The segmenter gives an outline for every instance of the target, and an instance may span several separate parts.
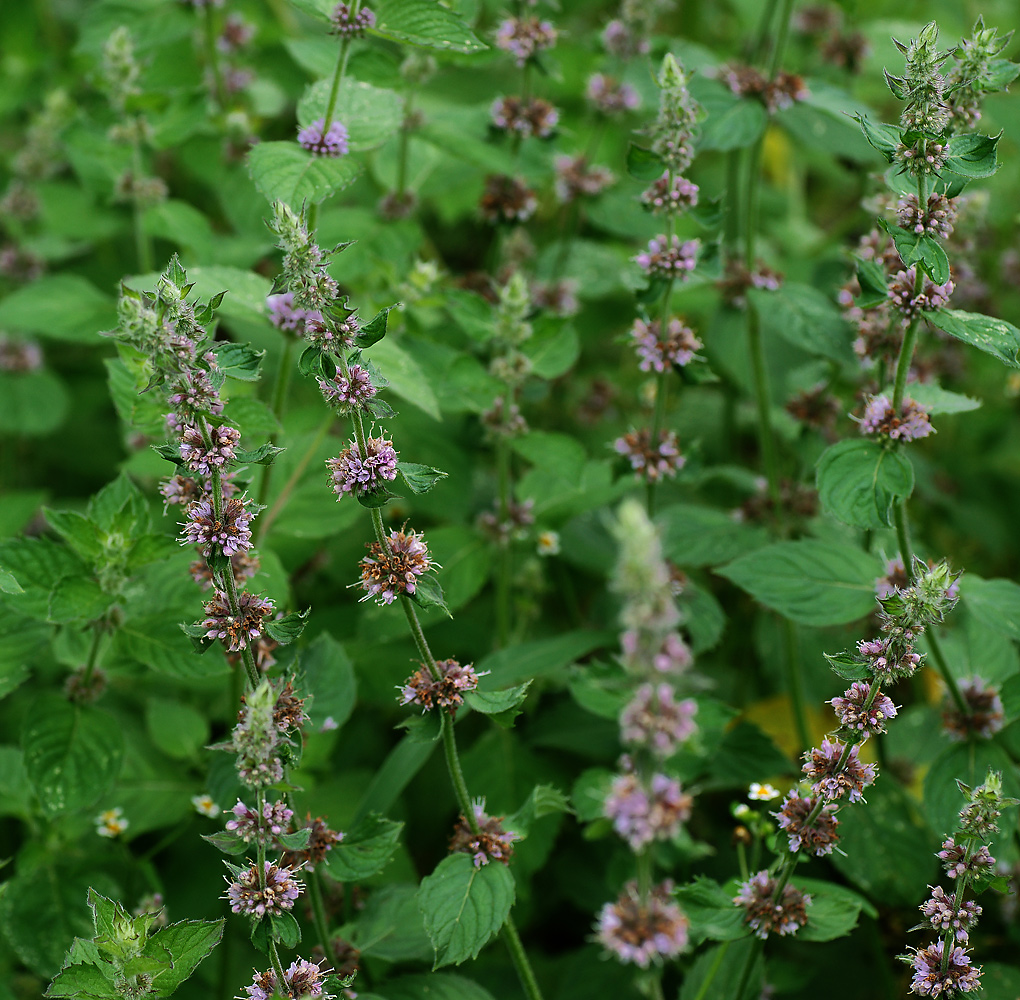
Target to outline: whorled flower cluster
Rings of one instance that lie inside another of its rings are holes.
[[[336,1000],[335,995],[324,991],[326,973],[330,970],[323,970],[320,965],[299,958],[283,971],[284,983],[282,989],[284,995],[293,999],[308,997],[323,1000]],[[253,974],[253,983],[245,988],[246,997],[238,1000],[270,1000],[281,993],[277,989],[277,977],[275,971],[271,968],[265,972]]]
[[[300,337],[305,335],[308,324],[313,323],[321,324],[325,321],[320,310],[298,308],[294,303],[294,294],[290,292],[269,295],[266,300],[270,322],[279,329],[293,333]]]
[[[641,968],[676,958],[686,947],[688,942],[689,920],[672,898],[673,884],[670,880],[652,886],[644,900],[638,890],[637,883],[632,881],[627,884],[616,901],[604,905],[599,915],[596,929],[598,942],[622,962],[635,964]]]
[[[246,591],[237,594],[238,610],[236,617],[232,612],[228,595],[217,589],[212,599],[204,605],[206,618],[201,622],[209,639],[219,639],[230,652],[237,652],[254,643],[262,633],[265,620],[275,610],[272,601]]]
[[[327,404],[336,407],[341,414],[346,414],[358,409],[363,409],[376,394],[377,390],[371,380],[370,371],[358,364],[351,364],[346,372],[338,370],[334,377],[328,380],[322,379],[318,380],[323,397]]]
[[[528,99],[512,96],[504,96],[496,99],[491,106],[490,113],[492,123],[495,127],[523,137],[547,138],[552,134],[559,122],[559,113],[555,107],[544,99],[535,97]]]
[[[806,753],[802,770],[811,782],[813,793],[829,802],[845,798],[851,803],[863,800],[863,790],[875,782],[876,770],[874,766],[860,761],[858,745],[848,746],[837,740],[830,740],[825,738],[819,747],[813,748]]]
[[[842,696],[835,697],[829,701],[837,715],[841,728],[854,735],[867,738],[886,731],[887,720],[896,716],[898,710],[891,700],[877,689],[872,693],[870,685],[860,681],[854,681]]]
[[[347,128],[339,121],[332,121],[327,130],[325,119],[319,118],[299,130],[297,137],[298,143],[315,157],[335,158],[346,155],[349,150],[349,134]]]
[[[888,295],[891,305],[907,320],[913,319],[921,313],[938,309],[946,306],[954,290],[954,282],[950,279],[942,284],[935,284],[926,274],[918,289],[916,267],[912,266],[903,270],[898,270],[889,282]]]
[[[683,241],[677,236],[658,235],[650,240],[646,250],[634,256],[632,260],[640,266],[644,272],[650,276],[683,281],[687,279],[696,266],[700,243],[697,239]]]
[[[612,821],[614,829],[636,853],[652,841],[672,839],[678,834],[681,826],[689,818],[693,801],[690,795],[684,793],[679,782],[662,773],[653,774],[647,784],[635,773],[626,773],[615,776],[603,806],[603,815]]]
[[[464,693],[477,689],[479,676],[470,664],[464,665],[453,659],[437,660],[436,665],[440,673],[439,679],[435,679],[427,667],[423,666],[414,672],[401,687],[400,705],[419,704],[424,712],[436,708],[454,712],[464,703]]]
[[[589,78],[586,89],[586,98],[603,115],[612,116],[635,110],[640,106],[640,98],[636,90],[630,85],[605,74],[596,73]]]
[[[882,393],[869,398],[859,425],[861,434],[888,438],[895,441],[910,441],[922,439],[936,432],[931,424],[927,409],[910,398],[905,397],[898,413],[894,408],[890,398]]]
[[[952,199],[938,192],[932,192],[928,197],[924,211],[920,211],[917,194],[909,194],[902,196],[897,203],[897,221],[898,225],[920,236],[928,236],[945,240],[951,235],[956,214]]]
[[[645,428],[629,432],[616,440],[613,446],[615,451],[628,459],[632,468],[637,475],[650,482],[657,482],[675,476],[677,472],[685,464],[686,458],[680,453],[675,432],[668,430],[660,430],[658,444],[653,446],[651,442],[651,431]]]
[[[595,197],[612,184],[616,178],[607,167],[589,164],[584,154],[576,156],[559,155],[554,158],[554,166],[556,174],[555,189],[557,199],[563,204],[569,203],[581,197]]]
[[[366,437],[364,455],[357,442],[353,441],[338,457],[325,461],[331,473],[332,487],[339,500],[348,494],[352,496],[365,496],[381,489],[386,482],[395,480],[397,473],[397,453],[390,440],[382,437]]]
[[[698,729],[694,718],[697,712],[697,703],[690,698],[677,701],[673,687],[667,683],[646,683],[639,686],[620,715],[620,736],[623,743],[630,747],[647,749],[656,756],[664,758],[670,756],[678,746],[691,738]]]
[[[261,814],[238,799],[231,811],[234,818],[225,823],[225,829],[235,834],[247,843],[254,842],[270,843],[281,834],[287,831],[293,816],[293,811],[281,800],[271,802],[267,800],[263,802]]]
[[[807,907],[813,899],[788,883],[784,886],[778,902],[773,901],[777,887],[777,881],[770,876],[767,870],[761,870],[740,885],[738,893],[733,902],[745,910],[745,920],[757,937],[764,939],[770,934],[792,935],[807,923]]]
[[[342,832],[332,830],[321,817],[312,818],[309,812],[300,828],[309,830],[308,844],[303,849],[286,849],[281,856],[280,863],[294,869],[301,867],[309,871],[314,871],[316,867],[324,862],[326,854],[332,850],[333,846],[345,839]]]
[[[330,16],[330,33],[338,35],[342,40],[363,37],[367,30],[374,27],[376,23],[376,14],[366,6],[361,6],[356,13],[352,13],[351,4],[342,2],[337,4]]]
[[[699,187],[681,175],[671,177],[668,171],[653,182],[641,195],[641,203],[654,214],[678,214],[698,205]]]
[[[485,180],[485,185],[479,205],[480,213],[485,220],[492,223],[507,222],[524,222],[533,215],[538,205],[536,194],[521,179],[507,175],[488,175]]]
[[[232,912],[251,916],[260,919],[266,916],[279,916],[292,908],[303,887],[302,883],[291,869],[268,861],[263,862],[265,889],[261,887],[257,862],[252,862],[247,869],[240,870],[232,879],[227,878],[228,886],[225,898],[229,901]]]
[[[236,428],[226,425],[208,427],[209,441],[207,445],[200,428],[193,426],[185,427],[181,438],[180,449],[182,459],[190,470],[200,476],[210,476],[213,469],[222,469],[234,460],[236,448],[240,439],[240,433]]]
[[[673,317],[667,322],[666,335],[662,336],[662,325],[659,319],[648,321],[636,318],[629,334],[639,359],[639,368],[643,371],[665,372],[673,366],[683,367],[692,361],[697,350],[703,346],[692,330],[678,317]]]
[[[817,797],[803,797],[795,790],[791,790],[785,797],[780,810],[772,813],[782,830],[787,834],[789,851],[796,853],[802,850],[814,856],[823,856],[831,853],[839,839],[838,828],[839,822],[835,815],[837,805],[828,802],[814,816],[808,825],[807,820],[816,810],[818,803]]]
[[[366,592],[362,600],[373,598],[380,604],[390,604],[403,594],[414,595],[419,578],[434,566],[422,533],[391,529],[385,549],[378,541],[367,544],[371,554],[361,560],[361,586]]]
[[[182,543],[197,546],[205,557],[211,556],[218,547],[225,556],[232,558],[239,553],[247,553],[251,547],[252,532],[249,525],[254,516],[245,499],[236,497],[225,497],[221,499],[221,509],[218,518],[211,498],[207,496],[189,503],[186,513],[186,520],[182,527]]]
[[[943,725],[950,738],[956,740],[965,740],[974,738],[989,739],[1004,726],[1005,711],[998,689],[977,676],[960,681],[958,686],[967,708],[964,712],[953,701],[947,701],[943,709]]]
[[[553,47],[557,40],[557,30],[550,21],[531,16],[508,18],[501,22],[495,36],[495,43],[498,48],[511,54],[519,67],[523,67],[527,61],[541,51]]]
[[[477,831],[473,829],[471,824],[464,815],[459,817],[450,840],[450,851],[471,854],[476,869],[492,861],[497,861],[508,864],[513,852],[513,845],[521,836],[515,832],[506,830],[502,826],[503,817],[490,817],[484,810],[484,799],[471,802],[472,814]]]

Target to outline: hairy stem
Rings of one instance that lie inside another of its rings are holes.
[[[275,377],[271,402],[271,410],[277,421],[281,423],[285,407],[292,369],[292,362],[295,340],[290,334],[285,334],[284,343]],[[273,469],[273,465],[263,465],[261,471],[257,500],[258,504],[264,504],[268,495]],[[274,431],[269,438],[269,444],[275,445],[280,434]]]
[[[332,957],[329,932],[322,895],[320,871],[316,868],[307,881],[308,889],[312,905],[314,926],[324,953],[328,962]]]
[[[512,916],[508,915],[503,927],[502,933],[524,991],[529,1000],[542,1000],[542,994],[513,920]]]

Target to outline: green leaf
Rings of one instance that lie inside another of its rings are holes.
[[[75,511],[56,511],[43,507],[42,512],[49,526],[67,542],[74,551],[84,559],[91,562],[99,558],[103,552],[103,543],[98,526],[82,514]]]
[[[765,965],[760,943],[748,933],[744,938],[711,946],[700,953],[684,976],[679,1000],[704,1000],[708,995],[714,1000],[758,1000],[763,990]],[[743,990],[738,994],[741,982],[745,982]],[[749,965],[750,972],[745,975],[743,970]]]
[[[871,677],[872,672],[867,662],[863,661],[859,656],[850,652],[845,651],[835,654],[822,653],[831,668],[839,677],[849,681],[863,680]]]
[[[278,200],[292,206],[300,206],[307,202],[315,204],[343,190],[355,181],[361,172],[361,164],[349,157],[315,157],[294,142],[277,141],[259,143],[251,149],[248,160],[250,173],[257,188],[271,202]]]
[[[236,450],[236,458],[239,463],[247,465],[257,465],[268,466],[273,465],[277,456],[286,450],[271,443],[264,443],[256,449],[250,451],[241,449]]]
[[[0,326],[31,333],[57,340],[97,344],[101,342],[99,333],[116,325],[116,307],[112,297],[101,292],[83,277],[67,273],[44,276],[8,294],[0,304]]]
[[[855,255],[856,274],[861,291],[854,301],[858,307],[867,309],[883,304],[888,300],[888,289],[886,276],[883,268],[876,261],[865,259]]]
[[[540,784],[535,787],[522,807],[506,820],[505,828],[526,837],[535,821],[549,815],[573,812],[569,798],[557,788],[551,785]]]
[[[121,992],[115,988],[99,966],[88,964],[68,964],[57,975],[43,996],[72,998],[76,1000],[94,1000],[94,998],[121,998]]]
[[[123,736],[110,715],[96,708],[74,706],[55,693],[39,697],[28,716],[22,734],[25,767],[44,814],[50,817],[90,806],[111,787],[119,772],[123,750]]]
[[[354,340],[356,347],[367,348],[383,339],[387,331],[389,313],[399,306],[393,305],[380,310],[367,324],[363,325]]]
[[[477,956],[484,945],[499,932],[506,920],[515,898],[514,879],[507,866],[495,861],[476,868],[470,855],[459,853],[449,856],[439,863],[434,872],[422,880],[418,895],[418,904],[424,916],[425,926],[435,950],[434,969],[449,964],[457,964]]]
[[[854,118],[860,125],[865,137],[871,145],[885,156],[887,160],[892,161],[901,142],[901,131],[899,127],[883,123],[874,123],[869,121],[866,116],[855,114]]]
[[[908,394],[911,399],[925,407],[931,415],[948,414],[953,414],[973,411],[982,405],[980,400],[944,389],[935,382],[919,382],[910,384]]]
[[[277,642],[281,644],[288,644],[298,640],[305,627],[307,618],[310,613],[310,608],[302,612],[293,612],[281,618],[265,621],[264,632]]]
[[[306,849],[310,840],[312,831],[312,827],[305,827],[290,833],[284,833],[277,835],[276,841],[288,850],[299,851]]]
[[[442,587],[438,579],[430,573],[424,575],[418,579],[414,593],[408,595],[413,602],[423,609],[437,607],[444,611],[448,617],[453,618],[446,603]]]
[[[56,375],[43,369],[29,372],[0,372],[0,431],[14,435],[39,436],[51,433],[63,424],[69,407],[69,397],[63,381]]]
[[[699,80],[695,95],[704,108],[707,114],[698,146],[699,151],[706,150],[731,151],[752,145],[763,133],[769,120],[763,104],[755,99],[743,99],[738,97],[719,81]]]
[[[391,390],[403,399],[417,407],[435,420],[440,420],[441,416],[438,403],[429,381],[420,367],[410,354],[390,339],[386,339],[375,344],[369,350],[372,361],[389,382]]]
[[[67,623],[75,621],[92,621],[100,618],[115,600],[114,596],[105,593],[95,580],[84,576],[64,577],[50,592],[47,620],[56,623]]]
[[[982,627],[996,633],[1005,635],[1014,640],[1020,640],[1020,584],[1008,579],[984,579],[968,572],[960,579],[960,596],[967,610]]]
[[[958,310],[939,309],[924,314],[927,320],[942,331],[995,357],[1010,368],[1020,368],[1020,329],[999,318]]]
[[[946,169],[960,176],[970,178],[984,178],[993,175],[997,170],[999,165],[996,158],[996,147],[1002,132],[995,136],[988,136],[972,133],[950,136],[947,145],[947,157],[945,165]]]
[[[819,458],[816,464],[816,485],[824,509],[844,523],[857,527],[873,529],[891,525],[894,503],[909,498],[914,488],[914,474],[911,462],[900,450],[887,448],[877,441],[865,439],[848,439],[830,446]]]
[[[488,46],[480,40],[454,11],[431,0],[378,0],[372,5],[378,17],[373,33],[400,43],[454,52],[471,53],[485,50]]]
[[[691,936],[696,943],[706,939],[718,941],[733,941],[747,936],[750,930],[744,919],[745,911],[733,903],[733,895],[712,879],[699,875],[693,882],[679,887],[675,893],[677,901],[691,922]]]
[[[0,544],[0,561],[10,572],[14,573],[24,593],[7,595],[6,602],[8,606],[34,618],[46,619],[49,612],[49,597],[52,590],[64,577],[85,574],[85,564],[73,551],[47,537],[11,539]]]
[[[387,980],[384,986],[386,1000],[493,1000],[493,995],[486,989],[472,980],[449,973],[423,974],[407,975]]]
[[[628,147],[626,166],[628,174],[635,179],[643,181],[651,181],[660,177],[666,169],[660,157],[650,150],[631,143]]]
[[[853,356],[848,326],[840,311],[828,297],[812,286],[788,281],[775,291],[752,288],[746,294],[758,312],[763,335],[767,337],[779,337],[807,352],[841,362],[850,360]]]
[[[178,760],[186,760],[194,757],[210,738],[209,724],[203,714],[190,706],[168,698],[150,697],[146,703],[145,714],[146,727],[153,743],[169,756]]]
[[[665,508],[657,515],[656,522],[661,527],[663,551],[667,558],[683,567],[701,567],[721,564],[768,544],[769,534],[765,528],[736,522],[727,512],[693,504],[676,504]]]
[[[221,940],[225,921],[219,919],[214,921],[186,920],[160,928],[147,940],[143,953],[148,956],[161,957],[164,949],[171,957],[173,966],[155,977],[153,985],[157,996],[163,997],[171,995],[179,986],[189,978],[201,962],[208,956]]]
[[[415,494],[422,494],[428,492],[441,480],[447,478],[447,473],[428,466],[400,461],[398,465],[398,470],[408,488]]]
[[[372,812],[345,834],[343,840],[326,855],[326,863],[332,876],[342,882],[361,881],[377,874],[386,867],[398,847],[403,823],[390,820]]]
[[[927,885],[936,881],[938,864],[934,854],[940,842],[926,823],[912,797],[894,781],[883,780],[867,790],[867,807],[841,810],[839,818],[840,851],[831,854],[830,861],[847,879],[872,898],[894,905],[913,906],[923,900]]]
[[[204,658],[195,652],[190,641],[174,623],[160,613],[146,616],[133,617],[120,626],[114,636],[108,656],[112,662],[121,661],[140,664],[162,673],[181,679],[196,679],[225,674],[231,670],[224,658]]]
[[[572,368],[580,355],[580,341],[575,327],[572,323],[549,317],[542,317],[534,323],[533,335],[522,346],[522,352],[530,359],[533,374],[542,378],[551,379],[560,377]]]
[[[400,129],[403,116],[403,102],[395,91],[384,89],[347,77],[342,81],[337,97],[333,120],[340,122],[347,131],[349,148],[352,153],[365,151],[380,146]],[[310,85],[298,103],[297,115],[300,126],[307,126],[319,119],[324,119],[332,85],[332,78],[327,78]]]
[[[224,853],[231,856],[238,856],[246,853],[250,845],[237,835],[226,830],[222,830],[210,835],[202,835],[202,838]]]
[[[520,714],[532,682],[531,680],[508,689],[496,691],[475,690],[465,693],[465,701],[475,711],[493,717],[493,721],[504,728],[512,727],[514,719]]]
[[[580,630],[564,633],[553,638],[531,641],[489,654],[475,668],[480,673],[488,671],[492,685],[511,685],[536,677],[559,674],[565,677],[565,668],[582,656],[597,649],[616,644],[616,636],[610,632]]]
[[[875,609],[874,582],[881,570],[878,558],[851,546],[807,540],[778,542],[740,558],[715,571],[740,587],[764,605],[799,623],[820,626],[842,624],[857,620]]]
[[[829,941],[849,934],[856,925],[862,908],[868,905],[865,899],[841,886],[815,879],[797,878],[796,887],[811,897],[811,902],[807,907],[807,923],[795,934],[799,941]],[[872,908],[872,917],[877,915]]]
[[[0,592],[8,594],[20,594],[25,592],[12,572],[0,565]]]
[[[249,344],[243,343],[223,342],[216,345],[214,349],[220,371],[228,377],[241,381],[257,381],[260,377],[260,366],[266,351],[255,351]]]
[[[357,698],[357,683],[353,666],[344,649],[330,634],[323,632],[318,635],[302,653],[300,663],[304,676],[304,688],[310,697],[310,703],[307,707],[312,726],[320,727],[327,718],[331,718],[337,727],[342,726],[352,714]]]

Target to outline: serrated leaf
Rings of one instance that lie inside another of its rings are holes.
[[[925,313],[925,318],[933,325],[952,336],[992,355],[1010,368],[1020,368],[1020,329],[1000,318],[958,310],[939,309]]]
[[[305,377],[312,376],[319,376],[322,372],[321,364],[323,352],[317,345],[310,345],[303,350],[298,360],[298,369],[300,374]]]
[[[22,594],[24,590],[12,572],[0,565],[0,592],[8,594]]]
[[[237,461],[241,464],[250,465],[255,464],[265,466],[273,465],[278,455],[286,449],[270,443],[266,443],[251,451],[240,449],[235,452]]]
[[[50,593],[49,598],[47,620],[54,623],[63,624],[75,621],[91,621],[100,618],[108,609],[115,600],[114,596],[106,593],[94,579],[84,576],[74,576],[61,579]]]
[[[982,405],[980,400],[944,389],[935,382],[918,382],[910,384],[908,394],[911,399],[925,407],[931,415],[952,414],[974,411]]]
[[[347,77],[342,82],[337,95],[333,120],[342,123],[348,134],[348,146],[352,153],[365,151],[380,146],[400,129],[403,117],[403,102],[396,92],[378,87]],[[306,126],[319,119],[324,119],[333,81],[328,77],[310,85],[298,103],[298,121],[301,126]]]
[[[164,997],[170,995],[191,976],[200,963],[209,955],[221,940],[225,921],[219,919],[214,921],[186,920],[164,926],[150,936],[143,951],[145,955],[160,957],[164,949],[171,957],[173,964],[171,968],[159,974],[153,984],[157,996]]]
[[[118,628],[107,656],[111,661],[126,660],[181,679],[202,678],[228,673],[231,668],[225,659],[205,658],[196,653],[190,639],[182,633],[180,627],[159,614],[130,618]]]
[[[899,450],[887,448],[877,441],[851,438],[832,445],[820,456],[816,465],[816,484],[823,508],[844,523],[861,528],[872,529],[892,525],[893,505],[910,497],[914,486],[914,473],[910,460]]]
[[[635,179],[643,181],[651,181],[657,179],[663,174],[665,167],[660,157],[650,150],[631,143],[628,148],[626,164],[628,174]]]
[[[289,949],[295,948],[300,942],[302,938],[300,925],[291,913],[286,912],[280,915],[269,918],[275,939]]]
[[[302,612],[293,612],[279,619],[273,619],[265,622],[263,631],[278,643],[287,644],[294,642],[299,638],[305,627],[307,618],[310,613],[310,608]]]
[[[92,707],[74,706],[58,695],[50,694],[39,697],[28,716],[22,734],[25,768],[45,815],[51,817],[90,806],[111,787],[119,772],[123,750],[123,738],[119,728],[107,713]]]
[[[370,358],[387,380],[393,392],[418,408],[437,421],[442,419],[437,400],[427,377],[412,356],[390,338],[381,341],[370,347]]]
[[[57,340],[97,344],[101,342],[100,331],[116,326],[116,306],[113,298],[105,294],[84,278],[75,274],[63,273],[44,276],[9,293],[0,304],[0,327],[32,333]]]
[[[380,310],[366,325],[362,326],[354,340],[356,346],[364,349],[382,340],[386,333],[388,322],[388,314],[400,304],[396,304]]]
[[[295,851],[300,851],[307,848],[311,836],[312,830],[309,826],[292,832],[280,834],[276,836],[276,841],[288,850]]]
[[[59,972],[47,989],[44,997],[74,998],[72,1000],[102,1000],[121,997],[121,993],[114,988],[113,984],[96,965],[86,964],[71,964]]]
[[[667,557],[681,567],[695,567],[719,565],[769,543],[769,533],[765,528],[735,521],[728,512],[693,504],[676,504],[665,508],[658,514],[656,521],[662,531],[663,551]]]
[[[549,785],[537,785],[521,808],[506,820],[505,828],[519,834],[522,838],[527,836],[533,823],[544,816],[573,812],[568,797],[556,787]]]
[[[842,678],[849,681],[864,680],[871,677],[871,671],[867,663],[854,653],[844,651],[836,654],[822,653],[826,660],[833,671]]]
[[[496,691],[487,691],[477,690],[467,692],[464,697],[466,702],[473,710],[491,717],[500,727],[507,728],[513,726],[513,721],[520,713],[532,682],[531,680],[508,689]]]
[[[515,899],[515,886],[512,874],[505,865],[494,861],[476,868],[470,855],[458,853],[445,858],[429,876],[422,880],[418,895],[418,904],[424,916],[425,926],[435,950],[434,969],[475,958],[490,939],[497,934],[505,922]]]
[[[1020,640],[1020,584],[1008,579],[984,579],[968,572],[961,578],[960,585],[961,598],[968,611],[983,628],[1009,637],[1014,640]]]
[[[326,863],[332,876],[342,882],[362,881],[382,871],[391,859],[399,844],[403,823],[390,820],[372,812],[346,833],[342,841],[334,846],[326,856]]]
[[[408,488],[415,494],[422,494],[428,492],[441,480],[447,478],[447,473],[429,466],[401,461],[398,464],[398,470]]]
[[[807,908],[807,922],[796,934],[798,941],[829,941],[849,934],[856,925],[862,908],[870,908],[864,898],[846,888],[816,879],[799,877],[796,881],[797,888],[812,898]]]
[[[693,882],[679,887],[676,891],[676,897],[682,909],[691,921],[691,931],[695,941],[705,940],[728,941],[736,940],[748,935],[749,929],[744,919],[745,911],[734,904],[732,895],[727,893],[716,881],[699,875]]]
[[[250,173],[256,186],[270,202],[282,201],[291,206],[300,206],[306,202],[316,204],[346,188],[355,181],[361,172],[362,166],[350,157],[315,157],[294,142],[277,141],[259,143],[251,149],[248,160]]]
[[[839,361],[849,361],[853,355],[847,323],[840,312],[827,296],[812,286],[793,282],[787,282],[775,291],[753,288],[747,291],[748,299],[758,311],[763,335],[767,337],[779,337],[813,354]]]
[[[696,98],[703,106],[707,115],[698,146],[699,150],[731,151],[752,145],[763,133],[769,120],[763,104],[755,98],[738,98],[721,81],[711,81],[698,79]]]
[[[863,309],[872,308],[888,301],[888,289],[886,276],[882,267],[875,261],[855,256],[856,274],[861,290],[860,294],[854,299],[856,305]]]
[[[359,504],[367,509],[375,509],[383,507],[393,499],[399,499],[399,496],[391,491],[385,486],[380,486],[373,490],[368,492],[357,492],[353,495]]]
[[[250,845],[237,835],[228,831],[224,830],[208,835],[202,835],[202,839],[206,840],[222,852],[231,856],[237,856],[246,853]]]
[[[841,624],[857,620],[875,609],[874,581],[881,571],[878,558],[852,546],[808,540],[778,542],[742,557],[714,571],[733,582],[766,606],[799,623],[819,626]]]
[[[103,546],[98,526],[82,514],[75,511],[61,510],[54,510],[44,507],[42,512],[49,526],[68,543],[77,554],[90,561],[97,559],[103,553]]]
[[[1002,132],[995,136],[989,136],[973,133],[950,136],[947,145],[947,156],[944,168],[962,177],[973,178],[984,178],[993,175],[997,170],[999,165],[996,158],[996,147]]]
[[[223,342],[217,344],[213,349],[216,355],[218,365],[221,372],[228,377],[242,381],[257,381],[260,376],[260,370],[265,351],[255,351],[249,344],[243,343]]]
[[[883,123],[873,123],[865,116],[858,114],[853,116],[860,126],[868,142],[891,162],[893,159],[901,141],[901,130],[896,126]]]
[[[420,577],[417,582],[415,592],[408,595],[411,600],[420,607],[424,609],[435,607],[442,609],[449,617],[453,618],[446,604],[441,584],[435,576],[430,573]]]
[[[452,10],[430,0],[378,0],[372,5],[378,17],[373,33],[400,43],[454,52],[473,53],[485,50],[488,46],[477,37],[463,20]]]

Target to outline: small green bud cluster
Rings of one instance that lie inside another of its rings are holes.
[[[278,285],[292,292],[294,305],[302,309],[325,311],[337,297],[338,291],[337,283],[326,271],[329,260],[342,246],[325,253],[313,240],[301,217],[282,201],[273,203],[273,216],[266,224],[278,239],[277,247],[285,252]]]
[[[129,98],[139,93],[138,80],[141,69],[135,57],[133,40],[129,29],[122,25],[113,31],[104,45],[101,69],[101,82],[115,110],[123,114]]]
[[[962,127],[972,127],[980,118],[980,102],[984,94],[1004,89],[1016,76],[1017,68],[1007,60],[997,58],[1011,40],[1013,32],[999,38],[996,28],[985,28],[983,20],[980,16],[973,28],[971,37],[962,40],[955,52],[956,62],[946,75],[948,106],[953,123]]]
[[[894,39],[894,43],[906,59],[906,70],[903,77],[896,77],[886,72],[886,80],[894,95],[907,103],[901,115],[901,123],[906,129],[920,132],[933,137],[940,135],[949,119],[949,112],[944,99],[946,79],[939,70],[950,52],[937,50],[938,26],[934,21],[926,25],[915,39],[906,44]]]
[[[666,53],[657,80],[660,91],[660,106],[658,116],[650,131],[652,138],[652,149],[673,173],[683,173],[694,159],[694,141],[701,108],[692,97],[688,88],[689,76],[671,53]]]

